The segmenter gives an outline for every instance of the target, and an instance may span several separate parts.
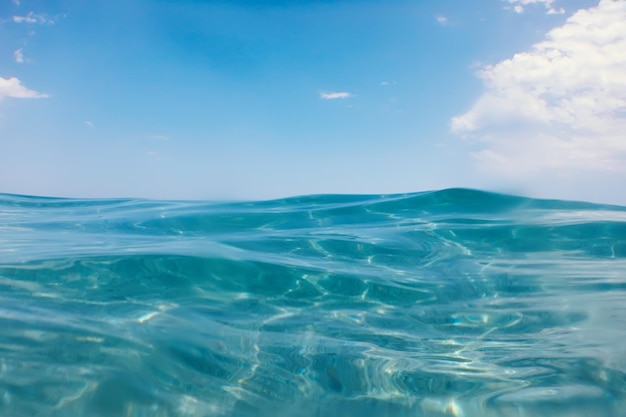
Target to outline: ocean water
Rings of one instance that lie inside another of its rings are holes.
[[[463,189],[388,196],[311,196],[263,202],[217,203],[118,199],[112,200],[59,199],[0,194],[0,416],[189,417],[230,416],[244,417],[491,416],[626,416],[626,208],[550,200],[536,200]]]

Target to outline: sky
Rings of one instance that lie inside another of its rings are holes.
[[[389,194],[466,187],[546,198],[581,200],[626,205],[626,0],[106,0],[0,0],[0,193],[74,197],[128,197],[174,199],[235,200],[267,199],[308,194]]]

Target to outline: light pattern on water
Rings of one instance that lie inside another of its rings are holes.
[[[192,417],[225,416],[338,416],[626,416],[626,208],[559,201],[534,200],[470,190],[454,189],[435,192],[386,196],[313,196],[265,202],[219,203],[131,200],[82,200],[0,195],[0,416],[169,416]]]

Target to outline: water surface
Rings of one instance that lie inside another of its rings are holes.
[[[13,417],[52,416],[300,417],[429,416],[626,416],[626,208],[560,201],[535,200],[469,190],[455,189],[391,196],[312,196],[264,202],[222,203],[133,200],[89,200],[0,195],[0,415]]]

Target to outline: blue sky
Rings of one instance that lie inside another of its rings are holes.
[[[626,0],[429,0],[228,0],[137,0],[133,1],[35,0],[0,0],[0,192],[54,196],[219,199],[261,199],[317,193],[400,193],[454,187],[470,187],[539,196],[626,204]]]

